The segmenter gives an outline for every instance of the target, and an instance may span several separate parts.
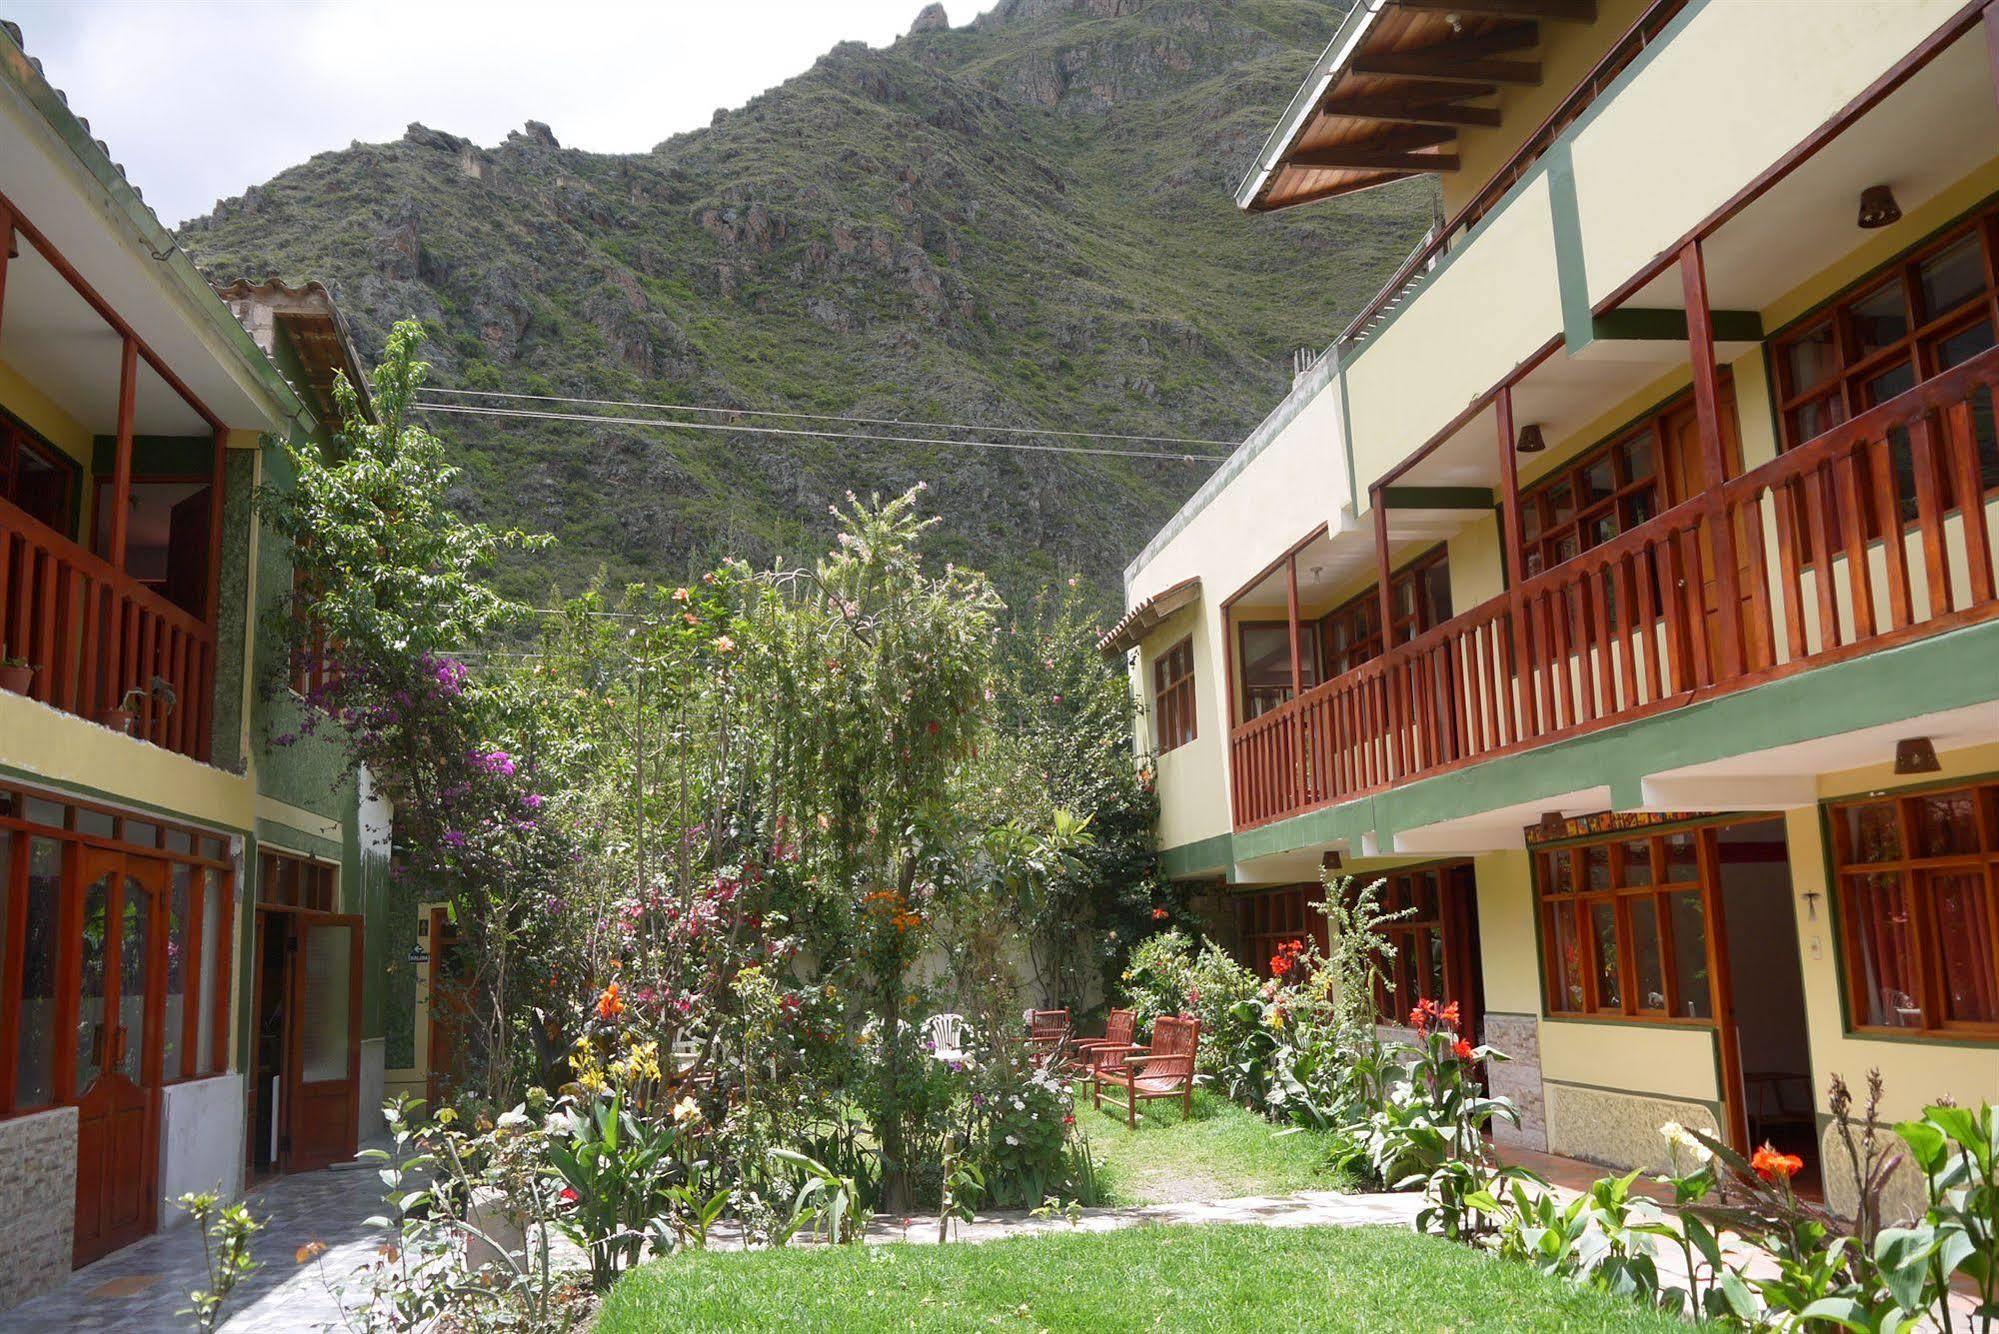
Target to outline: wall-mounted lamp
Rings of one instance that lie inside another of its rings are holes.
[[[1322,855],[1322,870],[1329,872],[1338,871],[1343,867],[1342,854],[1337,850],[1329,850]]]
[[[1927,736],[1898,740],[1896,747],[1894,773],[1899,776],[1935,773],[1941,769],[1932,741]]]
[[[1540,453],[1547,447],[1541,426],[1537,423],[1529,423],[1521,428],[1516,444],[1516,450],[1520,453]]]
[[[1903,213],[1889,186],[1885,185],[1876,185],[1865,188],[1861,194],[1857,224],[1861,229],[1876,229],[1888,226],[1902,219]]]
[[[1560,837],[1566,827],[1566,817],[1557,810],[1543,813],[1540,817],[1538,827],[1542,836],[1548,838]]]

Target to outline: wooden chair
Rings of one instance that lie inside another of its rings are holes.
[[[1077,1061],[1086,1077],[1094,1078],[1098,1068],[1116,1068],[1123,1055],[1142,1050],[1135,1043],[1135,1013],[1128,1009],[1111,1009],[1108,1014],[1103,1037],[1079,1039],[1073,1044]]]
[[[1191,1101],[1200,1024],[1196,1019],[1162,1016],[1154,1022],[1151,1044],[1141,1053],[1122,1054],[1118,1067],[1099,1070],[1093,1088],[1093,1104],[1100,1107],[1106,1087],[1125,1090],[1128,1125],[1136,1127],[1138,1101],[1177,1098],[1182,1102],[1183,1120],[1191,1116]]]
[[[1072,1032],[1070,1013],[1067,1009],[1053,1010],[1028,1010],[1023,1013],[1028,1035],[1024,1041],[1029,1050],[1030,1059],[1039,1067],[1046,1069],[1066,1066]]]

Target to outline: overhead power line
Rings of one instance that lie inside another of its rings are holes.
[[[1227,455],[1052,444],[1028,441],[986,441],[780,427],[684,421],[659,418],[425,402],[413,404],[421,411],[478,417],[657,427],[678,430],[809,438],[872,443],[969,447],[1024,452],[1207,463],[1221,463]]]
[[[709,406],[677,403],[602,399],[425,386],[420,393],[504,400],[533,401],[596,407],[608,407],[685,412],[719,416],[828,421],[861,425],[933,430],[958,430],[988,434],[1054,436],[1060,438],[1110,440],[1138,443],[1199,445],[1233,449],[1236,442],[1201,438],[958,423],[788,411]]]

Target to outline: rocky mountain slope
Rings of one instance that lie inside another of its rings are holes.
[[[1410,248],[1434,208],[1423,185],[1378,191],[1286,218],[1241,217],[1229,192],[1344,9],[1321,0],[1005,0],[960,28],[933,4],[890,49],[841,44],[806,73],[640,155],[570,150],[536,122],[491,149],[415,124],[401,141],[323,153],[189,223],[181,240],[212,276],[325,280],[372,358],[394,319],[414,315],[430,325],[436,384],[504,391],[1237,440],[1284,392],[1293,347],[1324,342]],[[436,418],[466,469],[465,504],[482,517],[556,533],[560,544],[517,582],[677,575],[721,552],[798,558],[824,542],[829,501],[929,481],[950,554],[990,569],[1009,587],[1077,570],[1112,594],[1119,567],[1205,476],[1207,465],[538,422]]]

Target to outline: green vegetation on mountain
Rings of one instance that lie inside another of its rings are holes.
[[[1286,388],[1293,347],[1324,344],[1407,252],[1432,215],[1427,186],[1396,186],[1287,217],[1246,218],[1230,193],[1344,8],[1321,0],[1006,0],[968,25],[950,29],[934,5],[889,49],[841,44],[804,74],[640,155],[569,150],[534,121],[493,149],[414,124],[402,140],[323,153],[187,225],[182,242],[212,276],[325,281],[371,361],[398,317],[425,321],[436,385],[497,391],[1239,440]],[[798,558],[825,545],[829,505],[848,491],[893,493],[924,479],[945,522],[943,552],[991,570],[1004,588],[1079,570],[1109,594],[1120,566],[1206,475],[1209,465],[466,417],[435,419],[464,469],[464,503],[478,518],[556,533],[558,547],[536,556],[533,582],[680,575],[719,551]]]

